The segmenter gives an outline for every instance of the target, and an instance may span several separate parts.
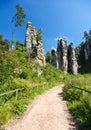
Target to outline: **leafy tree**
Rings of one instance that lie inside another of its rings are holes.
[[[90,32],[85,31],[84,34],[84,36],[83,39],[84,37],[87,42],[90,38],[91,41],[91,30],[88,31]]]
[[[14,35],[16,28],[16,27],[21,26],[24,24],[26,15],[22,7],[18,4],[16,6],[16,12],[12,19],[12,23],[14,23],[14,27],[12,33],[12,43],[14,43]]]
[[[0,85],[1,85],[5,82],[6,82],[7,79],[9,79],[9,75],[10,73],[9,68],[8,64],[9,66],[9,59],[7,58],[8,56],[8,41],[3,39],[3,35],[0,34]]]
[[[26,62],[26,49],[20,41],[16,41],[16,48],[14,52],[14,54],[15,52],[17,56],[19,61],[21,62],[22,66],[25,66]]]
[[[47,52],[46,55],[46,62],[51,63],[52,57],[50,52]]]
[[[4,36],[0,34],[0,87],[5,83],[7,82],[10,83],[14,77],[19,76],[21,74],[22,70],[22,66],[25,66],[26,64],[26,60],[25,53],[26,53],[23,48],[23,46],[18,40],[16,43],[16,48],[15,50],[10,52],[8,47],[9,43],[8,40],[4,40],[3,37]]]
[[[37,43],[42,40],[42,30],[40,28],[37,33],[37,35],[36,39]]]
[[[30,58],[32,59],[36,58],[37,54],[37,45],[34,45],[33,44],[32,49],[30,53]]]
[[[0,49],[1,53],[7,51],[9,48],[9,41],[5,39],[4,41],[3,36],[4,35],[0,34]]]
[[[3,38],[3,35],[1,33],[0,36],[0,42]]]

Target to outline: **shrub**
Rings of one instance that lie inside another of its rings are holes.
[[[91,77],[88,75],[85,75],[81,76],[77,76],[77,79],[76,76],[74,80],[74,78],[72,79],[67,83],[66,84],[66,85],[63,90],[63,96],[66,101],[67,99],[67,104],[71,112],[79,124],[80,129],[86,130],[90,130],[91,128],[91,96],[90,94],[86,92],[82,92],[82,91],[73,87],[72,89],[69,84],[69,83],[80,88],[82,88],[90,90],[91,86],[90,87],[91,83]]]

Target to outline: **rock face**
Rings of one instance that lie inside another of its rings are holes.
[[[57,52],[56,48],[52,48],[51,51],[52,60],[51,58],[51,64],[57,68],[58,68],[58,63]]]
[[[45,59],[43,47],[42,40],[40,39],[39,41],[37,38],[38,33],[35,27],[29,22],[27,23],[26,34],[26,40],[25,40],[27,51],[28,58],[29,58],[31,54],[33,58],[42,66],[46,65],[45,64]]]
[[[67,41],[63,38],[59,39],[58,40],[58,47],[57,47],[58,61],[59,67],[62,71],[67,72],[68,68],[68,64],[67,55]]]
[[[87,39],[84,43],[83,41],[77,48],[77,54],[78,58],[77,56],[79,67],[79,72],[82,73],[91,73],[91,38]]]
[[[78,45],[79,51],[78,58],[80,63],[81,61],[81,64],[84,64],[91,61],[91,39],[87,39],[89,40],[84,43],[80,45],[80,48]]]
[[[88,61],[90,59],[91,55],[91,39],[90,39],[85,43],[84,48],[85,61]]]
[[[56,49],[52,49],[51,51],[52,57],[52,65],[58,68],[59,70],[60,68],[63,72],[67,73],[68,72],[73,74],[77,74],[78,70],[78,66],[75,54],[74,47],[72,43],[68,46],[67,47],[67,42],[65,38],[59,38],[58,41],[57,52]]]
[[[75,54],[73,43],[71,43],[68,47],[68,72],[73,74],[77,74],[78,64],[77,65],[77,60]]]

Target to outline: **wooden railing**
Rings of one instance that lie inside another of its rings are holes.
[[[23,88],[19,89],[11,90],[11,91],[0,94],[0,97],[10,94],[15,92],[16,94],[16,101],[18,98],[18,92],[24,90],[26,88]]]
[[[80,88],[71,84],[68,86],[74,88],[81,90],[82,92],[86,92],[91,94],[91,91],[83,88]]]

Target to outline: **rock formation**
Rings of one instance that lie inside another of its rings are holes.
[[[39,39],[38,41],[37,37],[38,33],[35,27],[29,22],[27,23],[26,34],[26,40],[25,40],[27,51],[28,59],[30,56],[30,55],[42,66],[46,65],[45,64],[45,59],[44,52],[43,48],[42,39]]]
[[[78,70],[78,66],[76,58],[75,53],[74,47],[72,43],[68,46],[67,47],[67,42],[65,38],[60,38],[58,39],[57,52],[56,49],[53,48],[51,51],[52,59],[52,65],[58,68],[59,70],[60,68],[63,72],[67,73],[68,72],[73,74],[77,74]]]
[[[86,42],[84,45],[84,49],[85,61],[88,61],[90,59],[91,55],[91,39],[90,39],[87,41]]]
[[[67,42],[64,38],[60,38],[59,40],[58,38],[58,47],[57,47],[58,61],[59,67],[62,71],[67,72],[68,68],[68,64],[67,55]]]
[[[78,64],[77,65],[77,60],[75,54],[73,43],[71,43],[68,47],[68,72],[73,74],[77,74]]]
[[[51,64],[57,68],[58,68],[58,63],[57,52],[56,48],[52,48],[51,51],[52,60],[51,58]]]
[[[79,67],[79,72],[82,73],[91,73],[91,38],[88,39],[84,42],[83,42],[76,48],[77,52],[77,56]]]

